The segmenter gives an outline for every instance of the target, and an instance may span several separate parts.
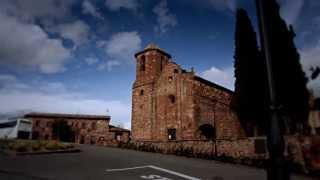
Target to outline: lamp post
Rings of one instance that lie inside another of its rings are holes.
[[[272,41],[270,31],[271,26],[269,18],[267,14],[268,10],[271,11],[266,6],[269,0],[256,0],[257,12],[258,19],[259,23],[260,35],[261,42],[263,45],[263,49],[265,57],[266,62],[266,66],[268,85],[269,95],[270,101],[269,118],[267,134],[267,144],[269,155],[268,165],[267,170],[267,180],[289,180],[290,176],[286,164],[284,154],[284,139],[283,134],[281,128],[281,121],[279,113],[280,109],[276,97],[276,93],[272,67],[272,54],[270,45],[270,41]]]

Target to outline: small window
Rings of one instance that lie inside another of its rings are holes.
[[[49,135],[46,134],[44,138],[45,140],[49,140]]]
[[[146,61],[145,56],[142,56],[141,58],[140,67],[140,71],[145,71],[145,65]]]
[[[35,127],[38,127],[39,125],[39,121],[37,119],[35,122]]]
[[[160,67],[160,71],[164,70],[163,69],[163,58],[164,60],[163,56],[161,56]]]
[[[173,95],[169,95],[169,99],[172,104],[175,103],[175,96]]]
[[[168,140],[176,140],[176,129],[168,129]]]
[[[82,128],[86,128],[86,124],[84,122],[81,124]]]
[[[52,123],[51,122],[47,122],[46,125],[47,127],[51,127],[52,125]]]
[[[140,96],[144,95],[144,90],[140,90]]]
[[[96,128],[96,122],[93,122],[91,125],[92,130],[95,130]]]
[[[178,73],[179,72],[178,69],[174,69],[174,73]]]

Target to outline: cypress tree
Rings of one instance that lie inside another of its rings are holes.
[[[253,127],[257,126],[258,128],[263,129],[265,120],[265,109],[267,101],[266,92],[266,87],[265,68],[257,44],[256,33],[253,28],[252,24],[248,16],[246,11],[243,9],[238,9],[236,15],[235,47],[234,63],[235,75],[236,80],[235,83],[235,91],[234,95],[232,99],[232,106],[235,110],[243,126],[248,134],[246,135],[254,135],[248,131],[253,131]]]
[[[298,123],[301,125],[307,122],[309,110],[309,93],[307,89],[307,79],[302,69],[300,62],[300,56],[295,46],[294,41],[295,33],[292,26],[288,27],[284,20],[281,17],[279,11],[279,6],[276,0],[270,0],[266,1],[262,1],[267,10],[265,18],[267,23],[271,25],[267,27],[269,32],[269,43],[271,54],[273,75],[276,95],[276,99],[280,108],[280,112],[287,128],[290,126],[291,132],[296,132]],[[262,37],[261,42],[265,41]]]

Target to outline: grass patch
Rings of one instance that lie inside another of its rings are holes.
[[[63,143],[56,141],[33,140],[12,140],[0,139],[0,151],[5,151],[18,152],[42,152],[51,151],[64,150],[73,149],[74,147],[74,145],[70,143]]]

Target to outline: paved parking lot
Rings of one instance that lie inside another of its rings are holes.
[[[104,180],[108,179],[117,180],[138,180],[146,179],[169,180],[180,180],[184,179],[195,180],[201,179],[216,180],[252,180],[257,179],[261,180],[266,179],[266,174],[264,170],[238,165],[229,164],[213,161],[197,159],[150,153],[121,149],[91,146],[81,145],[82,152],[78,153],[23,156],[16,157],[0,156],[0,180],[16,180],[14,179],[24,180],[59,179],[64,180]],[[294,176],[293,180],[308,179],[312,179],[310,178]]]

